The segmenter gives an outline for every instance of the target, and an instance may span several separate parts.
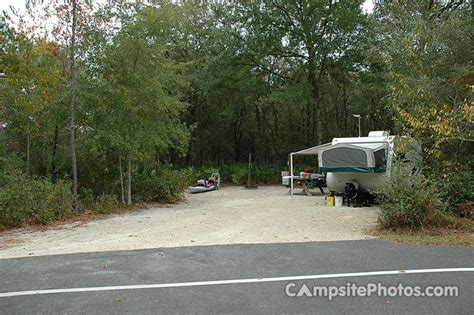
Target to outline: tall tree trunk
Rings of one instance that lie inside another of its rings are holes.
[[[370,123],[370,129],[368,130],[384,130],[384,128],[382,128],[382,123],[381,121],[377,121],[377,114],[376,105],[376,101],[374,96],[372,96],[371,99],[372,107]]]
[[[323,134],[322,117],[320,99],[320,83],[317,74],[313,51],[313,47],[309,46],[308,45],[307,50],[309,58],[308,63],[308,79],[311,87],[312,101],[312,105],[314,106],[315,124],[316,124],[315,129],[317,135],[316,140],[316,144],[318,145],[322,144],[323,140]],[[322,64],[319,72],[321,75],[323,68]]]
[[[26,173],[28,174],[30,170],[30,157],[31,139],[31,130],[30,123],[30,119],[28,116],[27,121],[27,145],[26,152],[27,158]]]
[[[258,148],[261,147],[261,154],[259,154],[259,155],[261,159],[262,155],[267,155],[268,153],[267,147],[265,139],[266,139],[266,134],[264,130],[264,128],[262,128],[262,121],[260,112],[260,108],[256,103],[254,106],[255,113],[255,117],[257,128],[257,129],[260,133],[258,139],[254,139],[254,146]]]
[[[316,129],[317,123],[316,114],[317,106],[314,106],[314,103],[311,109],[311,134],[311,141],[309,144],[309,145],[313,145],[314,144],[314,140],[317,139]],[[319,104],[319,101],[318,103],[315,104]]]
[[[59,128],[57,123],[55,123],[55,127],[54,131],[53,142],[52,154],[51,161],[51,181],[53,181],[53,183],[56,179],[56,157],[58,140],[59,132]]]
[[[30,159],[31,137],[31,129],[30,116],[28,112],[27,114],[27,143],[26,154],[27,158],[26,173],[28,174],[30,170]],[[30,76],[29,72],[30,58],[30,50],[28,45],[28,47],[26,57],[26,76],[27,78],[26,91],[29,103],[31,104],[32,103],[30,91]]]
[[[243,118],[244,120],[244,110],[242,107],[239,112],[239,115],[238,120],[234,125],[234,154],[234,161],[239,163],[240,159],[241,151],[242,129],[241,129]]]
[[[157,148],[155,152],[156,166],[156,171],[158,172],[160,169],[161,165],[160,154]],[[191,145],[192,147],[192,143],[191,141]]]
[[[277,142],[280,138],[279,137],[279,128],[280,130],[278,115],[275,102],[272,102],[273,125],[273,133],[274,133],[273,137],[273,141]],[[281,149],[279,148],[276,150],[275,149],[273,146],[270,146],[272,154],[270,157],[271,160],[274,160],[275,156],[279,155],[279,151],[278,154],[276,151],[278,151]]]
[[[127,204],[130,205],[132,204],[132,198],[131,181],[131,162],[130,157],[127,162]]]
[[[287,137],[286,135],[286,150],[288,151],[292,151],[300,143],[296,143],[296,146],[294,142],[295,141],[291,141],[291,137],[293,135],[293,131],[295,130],[294,124],[293,113],[294,109],[293,108],[289,103],[287,106],[287,126],[286,131]],[[289,135],[291,136],[289,137],[287,136]]]
[[[204,149],[202,143],[200,146],[200,161],[199,166],[202,166],[203,165],[204,155]]]
[[[317,135],[316,140],[317,145],[321,145],[323,141],[323,133],[322,116],[320,102],[320,97],[319,84],[318,79],[314,78],[311,83],[312,83],[312,89],[313,105],[315,108],[314,112],[315,114],[315,120],[316,126],[315,130]]]
[[[78,178],[77,169],[76,146],[76,125],[75,102],[75,38],[77,18],[76,11],[76,0],[72,0],[72,27],[71,31],[70,64],[70,127],[71,149],[71,161],[73,180],[73,193],[75,202],[75,206],[76,212],[80,211],[78,200]]]
[[[121,196],[122,204],[125,204],[125,198],[124,181],[123,176],[122,163],[122,159],[120,154],[119,157],[119,168],[120,176],[121,192]]]
[[[344,136],[353,136],[351,130],[348,129],[350,129],[348,126],[348,115],[349,109],[347,105],[348,105],[347,98],[347,94],[346,89],[347,88],[343,87],[343,100],[342,105],[343,103],[343,108],[342,112],[344,113]],[[343,136],[340,134],[338,134],[338,136]]]
[[[334,119],[336,127],[336,132],[335,134],[331,134],[331,137],[337,137],[341,131],[341,120],[339,107],[340,107],[339,97],[336,94],[335,99],[335,103],[334,108],[335,112]]]
[[[312,129],[311,123],[312,119],[312,108],[314,107],[314,103],[311,101],[306,104],[305,113],[305,118],[303,126],[304,126],[305,144],[305,146],[309,146],[313,141],[312,137],[312,133],[311,129]]]

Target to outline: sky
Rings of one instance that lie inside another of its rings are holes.
[[[12,5],[16,8],[24,9],[25,5],[25,0],[0,0],[0,11],[7,10],[8,13],[10,5]],[[366,12],[372,12],[374,4],[373,5],[373,0],[365,0],[363,7]]]

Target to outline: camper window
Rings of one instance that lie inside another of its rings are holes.
[[[361,167],[368,167],[367,155],[365,151],[361,149],[352,148],[346,147],[340,147],[326,150],[322,153],[322,161],[324,166],[329,167],[338,166]]]
[[[387,150],[384,148],[374,152],[375,167],[380,170],[381,169],[386,169],[387,159]]]

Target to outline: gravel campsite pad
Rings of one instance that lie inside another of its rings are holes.
[[[5,232],[0,236],[0,258],[5,258],[86,252],[126,250],[137,249],[204,245],[235,244],[278,243],[343,240],[354,240],[371,238],[365,232],[375,224],[377,211],[375,207],[366,208],[330,207],[326,206],[324,197],[318,192],[312,197],[297,194],[291,199],[286,188],[277,186],[267,187],[250,190],[239,187],[225,187],[218,191],[192,195],[188,194],[183,202],[165,207],[149,208],[112,216],[82,224],[67,224],[41,231],[29,228],[18,229]]]

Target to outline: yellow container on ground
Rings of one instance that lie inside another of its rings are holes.
[[[335,197],[331,196],[328,196],[327,199],[327,206],[335,206]]]

